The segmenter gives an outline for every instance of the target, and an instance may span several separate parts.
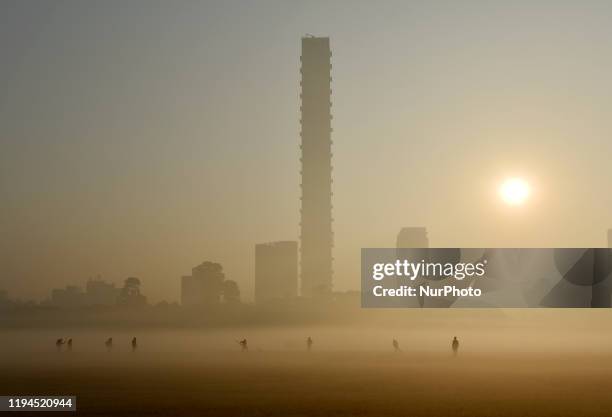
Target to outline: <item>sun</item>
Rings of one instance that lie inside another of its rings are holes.
[[[516,206],[524,204],[528,198],[530,194],[530,188],[528,183],[524,180],[520,178],[509,178],[502,183],[499,190],[499,194],[503,201],[509,205]]]

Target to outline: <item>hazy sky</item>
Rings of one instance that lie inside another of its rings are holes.
[[[337,290],[359,288],[359,248],[392,246],[401,226],[426,225],[433,246],[606,246],[605,233],[612,221],[612,2],[464,1],[380,2],[332,1],[53,1],[1,0],[0,9],[0,285],[14,296],[43,298],[51,287],[79,283],[98,274],[116,283],[131,275],[143,279],[143,291],[153,301],[179,299],[179,278],[203,260],[221,261],[229,278],[238,280],[246,299],[252,298],[254,243],[297,239],[299,216],[299,38],[307,33],[331,37],[333,88],[335,283]],[[523,208],[503,208],[496,195],[498,183],[508,175],[520,175],[532,183],[533,197]]]

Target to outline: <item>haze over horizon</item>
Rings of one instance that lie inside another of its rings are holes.
[[[0,254],[0,287],[14,297],[42,299],[51,288],[83,283],[96,275],[117,283],[129,276],[138,276],[150,301],[179,300],[179,278],[205,259],[222,263],[228,278],[238,281],[244,299],[252,299],[254,243],[298,239],[299,205],[299,92],[300,38],[308,33],[331,37],[332,62],[334,269],[334,283],[337,290],[358,289],[360,247],[392,247],[402,226],[427,226],[431,246],[488,247],[606,247],[606,229],[612,225],[612,195],[606,192],[612,176],[609,159],[612,149],[612,5],[599,2],[405,2],[307,2],[217,2],[109,1],[105,2],[8,0],[0,4],[0,81],[4,87],[0,102]],[[521,208],[503,207],[496,196],[499,183],[509,175],[526,178],[533,188],[530,200]]]

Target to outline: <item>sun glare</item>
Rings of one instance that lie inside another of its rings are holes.
[[[503,182],[500,188],[499,192],[502,199],[507,204],[515,206],[524,204],[529,196],[530,192],[530,188],[528,183],[522,179],[518,178],[510,178]]]

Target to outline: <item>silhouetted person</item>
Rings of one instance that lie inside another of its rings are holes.
[[[70,339],[69,337],[67,344],[68,351],[72,351],[73,342],[71,337]]]
[[[132,346],[132,352],[135,352],[137,348],[137,341],[136,337],[133,337],[131,344]]]
[[[248,351],[248,347],[247,340],[246,338],[242,340],[241,340],[238,342],[241,347],[241,351],[244,352]]]
[[[113,345],[113,338],[111,337],[106,340],[105,345],[107,349],[107,351],[111,352]]]
[[[459,342],[456,336],[453,339],[452,344],[452,348],[454,356],[455,355],[457,355],[459,347]]]
[[[313,343],[313,339],[309,336],[306,341],[307,349],[309,351],[311,351]]]
[[[399,342],[395,339],[393,339],[392,344],[395,352],[400,352],[401,350],[399,346]]]
[[[58,351],[61,351],[62,347],[65,342],[63,338],[61,338],[56,340],[56,347]]]

